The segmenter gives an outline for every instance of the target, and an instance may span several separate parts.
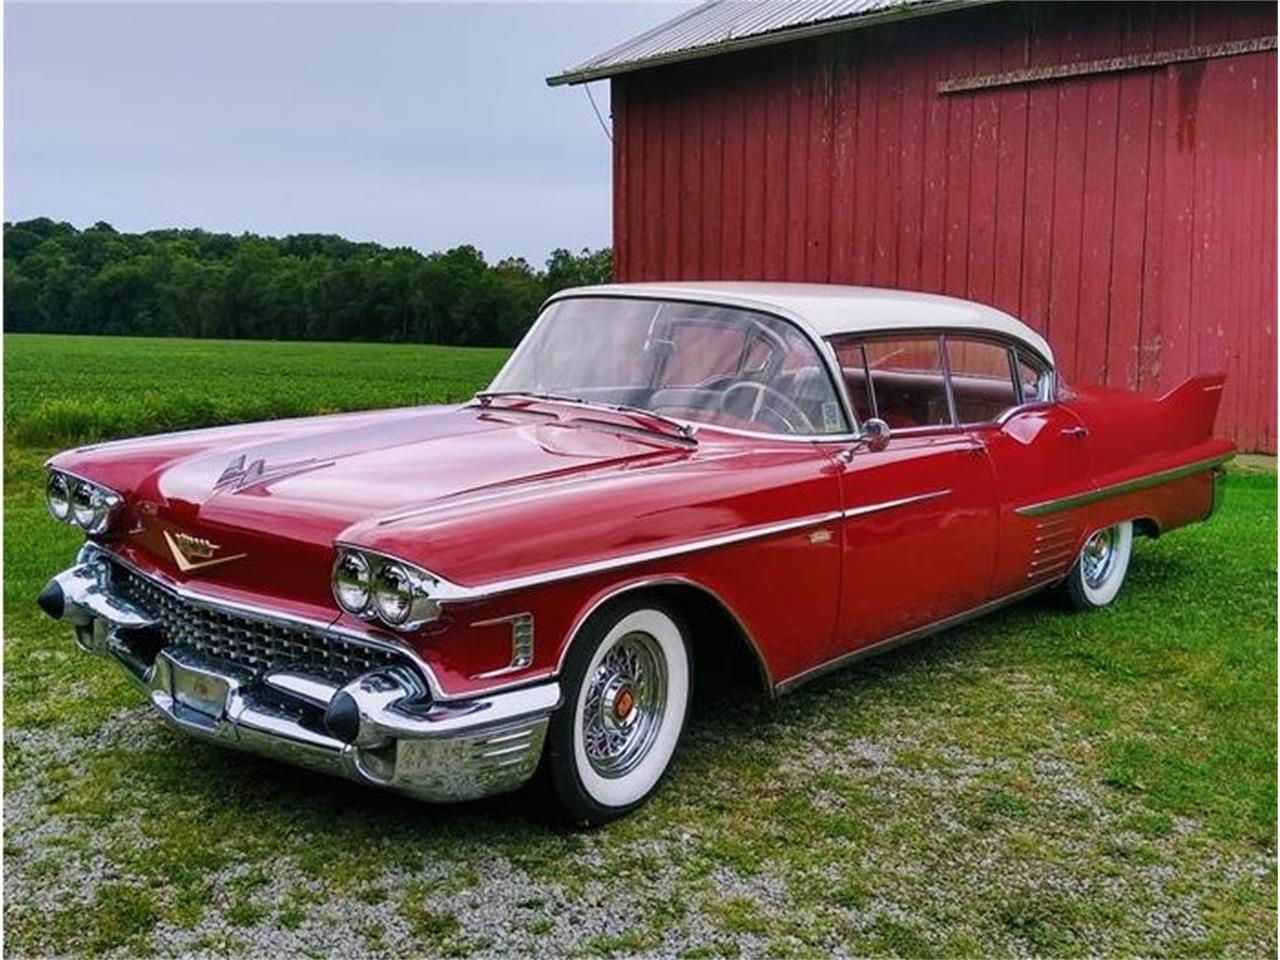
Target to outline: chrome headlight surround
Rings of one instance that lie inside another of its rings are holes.
[[[376,620],[397,631],[410,632],[438,618],[440,614],[439,599],[443,582],[431,573],[399,559],[374,552],[340,545],[334,565],[331,584],[334,597],[341,610],[367,620]],[[366,572],[360,579],[366,585],[363,598],[353,589],[356,571]]]
[[[50,471],[46,484],[46,499],[49,512],[55,519],[79,527],[87,534],[98,535],[107,532],[114,522],[124,504],[124,496],[103,485],[55,469]]]

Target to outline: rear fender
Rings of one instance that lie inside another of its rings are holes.
[[[1159,398],[1157,402],[1163,415],[1160,420],[1172,434],[1167,441],[1171,447],[1199,444],[1211,437],[1221,400],[1225,381],[1225,373],[1214,373],[1191,377]]]

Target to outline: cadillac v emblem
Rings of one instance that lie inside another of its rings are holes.
[[[178,569],[184,573],[204,569],[245,557],[244,553],[219,557],[215,556],[222,547],[206,539],[179,532],[174,534],[164,530],[164,537]]]

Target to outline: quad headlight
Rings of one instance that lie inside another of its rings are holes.
[[[102,534],[109,529],[123,503],[123,497],[111,489],[96,483],[54,470],[49,475],[46,486],[46,496],[49,512],[56,519],[74,524],[90,534]]]
[[[341,547],[333,568],[332,587],[335,600],[345,612],[367,619],[376,619],[395,629],[405,631],[415,629],[439,616],[438,600],[434,595],[438,580],[428,572],[399,560],[371,552]]]

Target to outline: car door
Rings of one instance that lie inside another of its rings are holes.
[[[878,417],[891,425],[892,437],[885,449],[874,451],[860,445],[842,451],[842,568],[835,655],[905,635],[981,605],[988,597],[996,553],[995,491],[992,469],[984,446],[954,424],[945,378],[941,340],[936,334],[854,339],[834,344],[859,420]]]
[[[1034,504],[1091,490],[1093,483],[1085,426],[1072,410],[1057,401],[1052,371],[1044,361],[1015,344],[947,334],[946,345],[950,378],[959,417],[970,437],[984,447],[993,466],[998,507],[999,544],[991,587],[992,599],[1008,597],[1037,588],[1066,574],[1074,560],[1087,518],[1084,508],[1044,514],[1025,511]]]

